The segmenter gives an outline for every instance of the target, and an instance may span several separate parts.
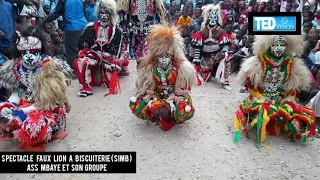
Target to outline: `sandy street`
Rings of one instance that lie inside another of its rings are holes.
[[[273,149],[271,150],[264,148],[260,150],[256,149],[254,139],[248,139],[242,138],[238,145],[233,143],[233,117],[239,103],[245,95],[240,93],[235,77],[231,77],[233,90],[229,92],[213,82],[207,83],[200,87],[195,87],[192,92],[192,96],[196,110],[194,118],[183,125],[175,126],[170,132],[164,132],[154,125],[134,117],[128,106],[130,97],[135,94],[136,65],[134,61],[130,61],[131,76],[121,78],[121,94],[103,97],[108,90],[102,87],[94,89],[95,95],[84,99],[75,96],[80,86],[75,80],[70,87],[69,97],[72,108],[71,112],[68,116],[67,130],[69,134],[66,139],[62,141],[58,140],[48,145],[47,151],[137,151],[137,174],[29,174],[0,174],[0,180],[94,180],[98,179],[105,180],[192,180],[197,179],[201,180],[254,179],[266,180],[271,179],[283,180],[287,179],[294,180],[312,180],[320,179],[320,146],[319,140],[309,144],[303,144],[299,142],[292,142],[284,137],[268,137],[265,143]],[[16,142],[0,142],[0,151],[18,151]]]

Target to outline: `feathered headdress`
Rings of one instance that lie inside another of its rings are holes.
[[[258,55],[260,53],[265,53],[269,49],[273,42],[277,40],[279,37],[279,35],[270,35],[266,36],[259,35],[255,36],[255,41],[253,44],[253,51],[254,55]],[[300,35],[283,35],[283,40],[287,43],[285,53],[289,55],[291,55],[293,52],[297,54],[301,53],[303,49],[302,40],[302,36]]]
[[[220,4],[216,5],[210,4],[208,5],[203,8],[203,12],[202,14],[204,19],[203,23],[206,24],[208,22],[209,16],[211,12],[215,13],[218,17],[218,22],[221,26],[223,22],[222,20],[221,13],[221,9]]]
[[[151,26],[151,30],[147,38],[149,53],[152,57],[163,54],[169,54],[173,56],[175,60],[178,59],[185,59],[184,51],[183,50],[184,44],[183,39],[180,34],[180,32],[176,26],[163,25],[157,24],[158,25]]]
[[[117,22],[115,20],[117,8],[117,4],[116,4],[115,0],[100,0],[97,10],[98,15],[99,13],[102,9],[107,9],[109,11],[111,18],[112,23],[113,23]]]

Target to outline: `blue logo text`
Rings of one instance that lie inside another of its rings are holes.
[[[259,16],[254,16],[253,19],[253,31],[296,31],[296,17],[294,16],[267,16],[263,17]]]

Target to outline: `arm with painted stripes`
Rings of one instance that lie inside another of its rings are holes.
[[[195,32],[192,36],[191,47],[192,51],[191,49],[190,56],[191,58],[193,63],[200,63],[201,61],[201,51],[203,43],[203,37],[201,33],[199,32]]]

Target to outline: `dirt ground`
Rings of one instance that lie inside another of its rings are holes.
[[[107,180],[210,180],[244,179],[249,180],[254,179],[269,180],[267,179],[313,180],[320,179],[320,146],[319,139],[312,143],[305,144],[298,142],[292,142],[284,137],[268,137],[265,143],[273,149],[271,150],[264,148],[257,150],[253,139],[242,138],[238,145],[233,143],[233,117],[239,103],[245,95],[239,93],[239,87],[234,76],[231,76],[233,91],[226,91],[214,82],[210,82],[200,87],[195,87],[192,92],[192,96],[196,110],[194,118],[185,124],[176,126],[170,132],[164,132],[154,125],[136,118],[130,111],[128,105],[130,97],[135,94],[136,64],[132,60],[130,66],[131,76],[121,78],[121,94],[105,97],[103,96],[108,90],[102,87],[94,89],[95,95],[84,99],[75,96],[80,86],[75,80],[70,87],[69,96],[72,109],[68,117],[67,130],[69,134],[66,139],[48,144],[47,151],[137,151],[137,174],[0,174],[0,180],[58,180],[94,180],[98,179]],[[0,151],[18,151],[16,142],[0,142]]]

